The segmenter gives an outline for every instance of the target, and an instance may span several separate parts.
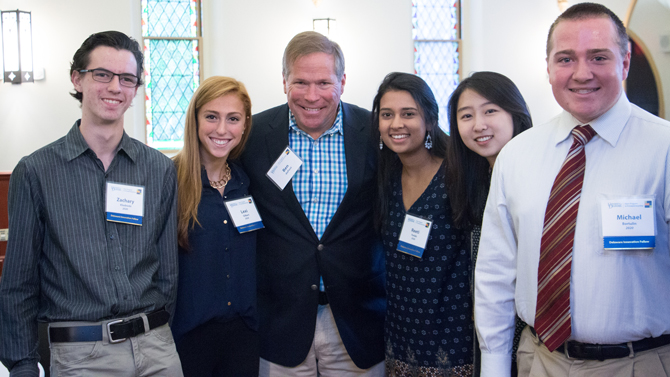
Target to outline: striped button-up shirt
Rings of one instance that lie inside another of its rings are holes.
[[[9,191],[9,237],[3,274],[0,284],[0,360],[15,374],[36,369],[37,321],[97,321],[123,317],[142,312],[149,312],[165,306],[171,313],[176,294],[176,282],[178,270],[176,224],[176,175],[173,163],[163,155],[124,134],[116,155],[106,171],[102,163],[88,146],[81,133],[77,122],[66,136],[22,159],[12,173]],[[144,212],[141,226],[106,221],[105,191],[107,182],[144,187]]]
[[[293,178],[293,189],[297,198],[312,226],[316,235],[320,239],[346,193],[348,183],[344,145],[342,114],[342,106],[339,106],[337,117],[332,127],[315,140],[305,132],[299,129],[291,112],[289,110],[289,146],[297,156],[301,158],[303,163]]]

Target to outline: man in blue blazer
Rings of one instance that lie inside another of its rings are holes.
[[[376,190],[376,156],[370,130],[370,111],[339,101],[346,81],[342,51],[336,43],[313,31],[297,34],[290,42],[284,53],[282,74],[288,103],[262,112],[253,117],[254,126],[242,159],[245,169],[251,180],[251,191],[265,226],[258,234],[258,304],[260,319],[261,354],[260,376],[344,375],[384,376],[383,324],[385,311],[384,268],[382,251],[372,225],[372,207]],[[270,171],[280,156],[299,156],[301,165],[286,163],[286,186]]]

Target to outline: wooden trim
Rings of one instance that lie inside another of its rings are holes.
[[[627,28],[628,28],[628,26],[632,17],[632,14],[637,2],[637,0],[631,0],[626,13],[625,18],[623,21],[624,26]]]
[[[656,64],[650,51],[642,40],[635,33],[630,30],[627,30],[630,39],[634,40],[634,41],[642,50],[647,60],[654,75],[654,79],[657,87],[657,92],[659,103],[659,118],[665,118],[665,103],[661,78],[661,76]],[[637,0],[633,0],[634,3]]]

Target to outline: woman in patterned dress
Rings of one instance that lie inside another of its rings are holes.
[[[471,376],[473,367],[473,327],[470,282],[471,269],[467,233],[454,227],[445,178],[445,159],[447,136],[438,126],[438,106],[428,85],[419,76],[403,73],[390,73],[382,82],[373,103],[373,130],[380,141],[378,178],[379,182],[379,196],[376,208],[376,223],[380,230],[386,257],[386,269],[387,311],[385,324],[386,370],[388,376]],[[405,242],[398,244],[405,220],[413,218],[425,222],[429,234],[407,250]]]
[[[502,147],[514,137],[532,126],[532,121],[523,97],[513,82],[503,75],[493,72],[477,72],[462,81],[452,94],[448,106],[450,125],[450,133],[448,153],[448,190],[451,200],[455,227],[470,230],[472,261],[473,271],[476,259],[483,213],[489,190],[491,172],[496,158]],[[513,356],[514,360],[520,334],[526,324],[517,319]],[[479,376],[479,350],[476,342],[475,349],[475,376]],[[516,375],[516,365],[513,361],[512,375]]]

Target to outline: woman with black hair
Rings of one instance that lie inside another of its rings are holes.
[[[373,131],[379,140],[378,197],[376,208],[376,224],[380,230],[386,257],[386,271],[387,311],[385,325],[386,357],[386,371],[388,376],[471,376],[473,367],[473,328],[471,291],[469,285],[471,270],[466,232],[453,226],[445,179],[445,160],[447,136],[438,126],[438,106],[428,85],[419,76],[403,73],[390,73],[383,81],[374,100],[372,113]]]
[[[452,95],[448,104],[450,131],[449,145],[447,157],[448,191],[453,211],[454,225],[461,229],[470,230],[472,266],[473,272],[477,254],[483,214],[489,191],[491,172],[498,154],[505,144],[514,137],[532,126],[532,121],[524,99],[515,84],[506,76],[493,72],[476,72],[461,82]],[[520,332],[526,324],[518,320],[513,353],[514,360]],[[477,343],[474,350],[479,354]],[[513,370],[517,366],[513,362]]]

